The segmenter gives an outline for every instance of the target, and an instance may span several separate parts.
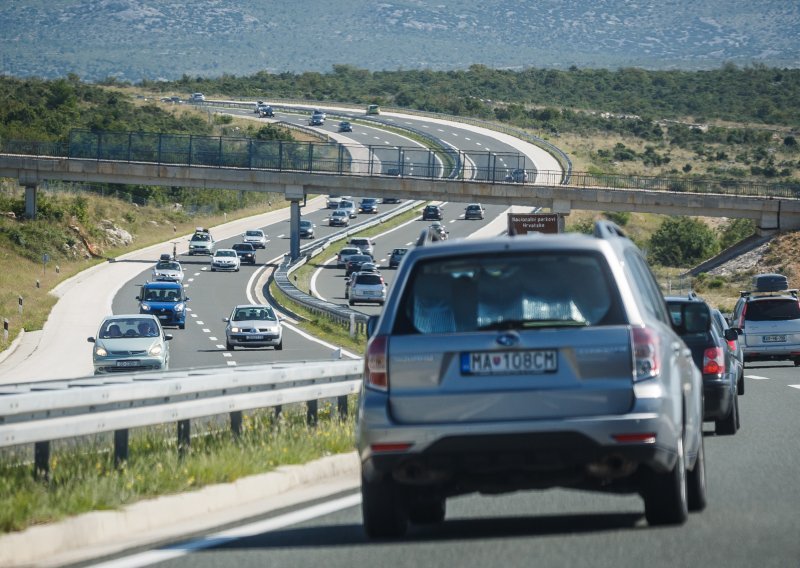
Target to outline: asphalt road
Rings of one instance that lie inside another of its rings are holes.
[[[714,436],[711,425],[706,425],[706,442],[709,506],[704,512],[692,514],[684,526],[651,528],[644,521],[642,500],[636,496],[616,496],[566,490],[522,492],[499,496],[465,496],[449,500],[445,523],[428,527],[413,527],[406,539],[371,543],[363,535],[357,494],[344,502],[325,501],[331,512],[314,511],[309,505],[256,520],[250,519],[228,533],[202,535],[189,542],[119,559],[109,566],[153,565],[175,567],[340,567],[382,566],[403,567],[435,566],[472,567],[507,566],[619,568],[701,567],[707,568],[800,567],[800,491],[797,480],[800,467],[800,440],[795,418],[800,414],[800,379],[794,366],[777,363],[748,368],[746,395],[740,398],[742,429],[733,437]]]

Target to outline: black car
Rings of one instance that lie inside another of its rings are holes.
[[[443,216],[442,207],[435,205],[428,205],[423,209],[422,218],[423,221],[428,220],[442,220]]]
[[[256,263],[256,251],[255,247],[251,244],[247,243],[234,243],[231,248],[236,251],[237,256],[240,258],[241,263],[247,263],[255,265]]]
[[[397,268],[404,255],[408,252],[408,248],[395,248],[392,252],[389,259],[389,268]]]
[[[394,204],[399,203],[402,201],[398,198],[390,197],[385,197],[382,199],[382,203],[387,204]]]
[[[338,128],[338,132],[352,132],[352,126],[350,122],[348,121],[343,121],[339,123]]]
[[[722,329],[713,320],[711,309],[706,303],[694,294],[683,297],[665,297],[673,327],[691,351],[693,360],[701,372],[703,380],[704,422],[715,422],[715,433],[722,435],[734,435],[738,429],[740,424],[737,391],[739,372],[739,363],[726,341],[738,339],[738,331],[734,328]]]
[[[350,276],[351,273],[356,272],[360,270],[362,264],[367,263],[372,263],[375,261],[371,255],[363,254],[359,254],[350,256],[347,262],[346,267],[346,276]]]

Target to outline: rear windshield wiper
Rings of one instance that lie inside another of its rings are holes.
[[[505,320],[494,322],[478,328],[479,331],[520,329],[529,328],[577,327],[585,327],[590,325],[588,321],[583,320],[569,319],[514,319],[512,320]]]

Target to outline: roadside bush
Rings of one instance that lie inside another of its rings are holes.
[[[755,222],[751,219],[730,219],[720,230],[719,240],[720,244],[720,249],[723,250],[748,237],[754,234],[756,230]]]
[[[651,261],[665,266],[682,267],[698,263],[714,255],[719,249],[719,243],[713,230],[700,220],[688,217],[675,217],[665,220],[651,237],[649,249]]]
[[[618,212],[603,212],[603,214],[606,218],[620,226],[623,227],[629,222],[631,217],[631,213],[626,211],[622,211]]]

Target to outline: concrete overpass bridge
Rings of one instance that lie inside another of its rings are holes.
[[[89,133],[76,142],[71,139],[68,146],[29,143],[25,149],[5,143],[0,151],[0,177],[16,178],[26,189],[26,214],[35,215],[37,186],[47,180],[204,188],[281,193],[291,202],[291,257],[299,255],[299,203],[309,194],[342,194],[545,207],[557,213],[569,214],[571,210],[630,211],[693,216],[699,215],[753,219],[762,231],[800,229],[800,189],[793,186],[627,176],[600,176],[573,172],[566,184],[562,171],[541,171],[532,166],[524,169],[525,175],[508,181],[505,172],[494,171],[492,154],[481,165],[473,166],[468,177],[458,169],[459,157],[421,148],[393,149],[391,155],[413,154],[417,163],[412,175],[404,175],[403,169],[372,150],[338,144],[294,143],[272,141],[258,142],[210,137],[181,136],[181,145],[174,146],[175,135],[152,134],[145,145],[133,138],[134,133],[111,133],[116,143],[110,145],[103,133]]]

